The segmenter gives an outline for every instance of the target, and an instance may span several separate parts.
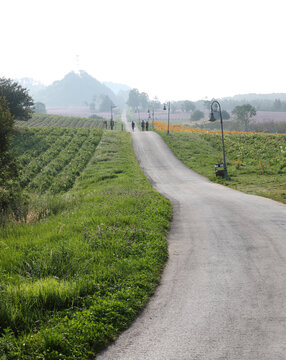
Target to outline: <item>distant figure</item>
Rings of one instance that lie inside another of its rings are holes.
[[[107,122],[106,119],[103,123],[103,125],[107,130]]]
[[[141,123],[142,131],[144,131],[145,125],[145,123],[143,119]]]
[[[114,122],[112,118],[110,121],[110,126],[111,130],[113,130],[114,124]]]
[[[146,127],[146,131],[148,131],[149,125],[149,123],[147,119],[145,126]]]
[[[135,122],[133,120],[132,122],[132,131],[134,131],[135,126]]]

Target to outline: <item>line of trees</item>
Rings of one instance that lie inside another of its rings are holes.
[[[10,215],[13,215],[17,220],[25,216],[27,209],[27,200],[21,191],[18,176],[17,158],[11,149],[11,142],[14,129],[14,125],[15,119],[20,120],[28,120],[31,116],[34,110],[34,103],[32,98],[29,94],[27,89],[21,87],[18,83],[6,78],[0,78],[0,224],[3,224]]]
[[[144,92],[139,93],[138,89],[134,88],[134,89],[130,90],[128,99],[126,104],[134,111],[141,111],[143,112],[149,109],[154,109],[155,111],[159,111],[163,109],[163,104],[155,96],[154,100],[150,100],[148,94]],[[189,100],[184,100],[182,101],[172,101],[170,105],[170,110],[173,114],[177,111],[192,112],[196,110],[196,106],[195,103]]]

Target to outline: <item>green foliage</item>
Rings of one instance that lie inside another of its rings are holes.
[[[168,136],[163,132],[159,132],[176,156],[186,164],[190,168],[214,181],[221,182],[230,187],[249,193],[268,197],[286,203],[286,193],[285,189],[286,175],[286,135],[242,134],[225,134],[225,145],[227,166],[231,181],[227,181],[223,179],[216,178],[214,171],[214,164],[223,162],[221,134],[211,133],[178,133],[172,132]]]
[[[249,127],[250,119],[254,116],[256,115],[256,111],[254,107],[252,105],[248,104],[243,104],[245,105],[237,106],[233,109],[232,114],[236,116],[237,120],[241,122],[244,126],[244,131],[249,131]]]
[[[8,103],[5,97],[1,98],[0,99],[0,156],[9,149],[10,141],[13,129],[14,123],[14,119],[9,109]]]
[[[193,112],[191,116],[191,121],[197,121],[202,119],[203,117],[204,119],[204,113],[202,111],[198,110],[197,110]]]
[[[194,102],[188,100],[184,100],[186,101],[183,101],[181,107],[182,111],[188,112],[193,111],[197,108],[196,107],[194,103]]]
[[[137,111],[139,108],[141,111],[145,111],[148,109],[149,103],[149,99],[148,94],[144,93],[145,92],[140,93],[137,89],[133,88],[135,89],[130,90],[129,95],[129,97],[127,101],[127,105],[134,111]]]
[[[222,112],[222,118],[223,120],[227,120],[230,119],[230,115],[226,110],[222,110],[221,114]]]
[[[171,207],[169,202],[154,191],[144,176],[133,153],[130,135],[122,132],[105,132],[93,156],[78,178],[73,189],[62,196],[72,198],[70,207],[66,207],[58,213],[32,225],[27,224],[17,225],[13,224],[1,230],[0,255],[0,275],[1,279],[0,294],[0,354],[8,360],[61,359],[92,359],[97,352],[115,339],[122,330],[129,326],[147,302],[158,283],[167,255],[166,233],[171,216]],[[33,153],[28,144],[33,144],[33,137],[28,134],[26,144],[21,145],[29,154]],[[47,135],[41,137],[38,133],[38,139],[43,145]]]
[[[40,102],[36,102],[34,106],[34,112],[40,114],[46,114],[47,110],[46,112],[46,108],[45,104]]]
[[[18,153],[20,164],[20,181],[22,186],[30,190],[42,193],[48,190],[54,193],[64,192],[73,186],[75,179],[81,172],[93,154],[103,133],[99,130],[93,129],[56,129],[46,128],[30,130],[27,128],[22,128],[17,131],[14,141],[15,147]]]
[[[0,225],[4,224],[9,216],[13,216],[18,220],[26,216],[26,200],[24,196],[22,196],[18,180],[18,169],[16,160],[14,155],[10,149],[10,145],[14,122],[12,117],[6,100],[3,97],[0,101]]]
[[[99,109],[100,112],[110,112],[111,110],[111,106],[114,106],[114,104],[109,97],[110,96],[104,95],[102,98],[101,103]]]
[[[27,89],[22,88],[22,86],[15,82],[10,79],[0,78],[0,99],[5,97],[8,103],[9,109],[12,116],[16,119],[22,120],[26,120],[30,118],[33,111],[33,104],[34,106],[33,100],[29,94]]]
[[[50,127],[73,128],[77,128],[104,129],[104,119],[98,117],[93,115],[92,118],[88,118],[74,117],[57,115],[43,114],[33,114],[32,118],[26,122],[18,121],[17,120],[16,125],[20,126],[39,127]],[[110,112],[110,107],[109,110]]]

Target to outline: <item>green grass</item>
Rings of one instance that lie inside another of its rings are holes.
[[[92,129],[96,128],[103,129],[104,125],[103,123],[104,119],[100,118],[91,119],[89,118],[77,117],[57,115],[45,114],[35,114],[27,121],[17,121],[15,125],[27,127],[49,127],[72,128],[88,128]]]
[[[65,192],[73,186],[75,180],[84,168],[94,152],[102,136],[102,130],[94,129],[82,129],[38,128],[34,129],[28,128],[16,128],[14,139],[14,148],[16,152],[19,163],[19,168],[20,182],[21,186],[26,188],[30,191],[42,193],[48,191],[55,193]]]
[[[171,216],[171,204],[152,189],[142,172],[133,153],[130,135],[122,132],[106,132],[87,166],[77,179],[73,188],[62,196],[66,205],[55,215],[50,215],[43,219],[32,224],[9,224],[0,230],[0,275],[1,279],[0,292],[0,360],[21,359],[25,360],[44,359],[92,359],[95,354],[116,338],[123,329],[127,328],[146,304],[159,281],[167,256],[166,234]]]
[[[180,133],[172,132],[168,135],[164,132],[158,131],[168,145],[177,157],[185,163],[188,167],[212,180],[246,193],[258,195],[270,198],[281,202],[286,203],[286,135],[242,134],[225,134],[225,143],[227,167],[231,180],[229,181],[215,177],[214,168],[215,163],[223,163],[221,135],[208,133]]]

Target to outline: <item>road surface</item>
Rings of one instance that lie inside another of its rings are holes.
[[[98,356],[98,360],[286,360],[286,205],[264,198],[245,194],[211,182],[185,167],[173,154],[157,134],[153,132],[141,132],[137,130],[132,135],[135,152],[141,166],[154,188],[171,200],[174,208],[174,216],[168,237],[169,247],[169,258],[159,287],[145,310],[127,331],[122,334],[116,342]]]

